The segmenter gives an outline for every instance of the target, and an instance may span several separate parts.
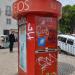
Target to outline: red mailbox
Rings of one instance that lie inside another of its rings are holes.
[[[58,75],[57,72],[57,58],[58,54],[57,47],[57,34],[58,20],[60,16],[61,18],[61,6],[60,2],[59,2],[56,0],[17,0],[17,1],[13,3],[13,18],[17,19],[18,23],[19,40],[18,43],[18,71],[19,75]]]

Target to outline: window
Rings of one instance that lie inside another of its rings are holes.
[[[69,39],[67,41],[68,44],[73,45],[73,40]]]
[[[60,37],[58,37],[58,40],[63,42],[66,43],[66,38]]]
[[[11,19],[6,19],[6,24],[11,24]]]
[[[61,41],[61,37],[58,37],[58,40]]]
[[[3,30],[4,35],[9,35],[9,30]]]
[[[6,16],[11,16],[11,6],[6,6],[6,8],[5,12]]]
[[[61,38],[61,41],[65,43],[66,43],[66,38]]]

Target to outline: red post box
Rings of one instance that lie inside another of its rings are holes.
[[[61,15],[61,3],[56,0],[17,0],[17,1],[13,3],[13,18],[17,19],[18,23],[19,40],[18,43],[18,71],[19,75],[58,75],[57,72],[57,60],[58,56],[57,45],[57,32],[58,20]]]

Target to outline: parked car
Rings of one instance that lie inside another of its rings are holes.
[[[0,48],[5,48],[9,47],[9,39],[7,35],[0,35]]]
[[[71,34],[71,35],[75,37],[75,34]]]
[[[63,35],[58,35],[58,46],[60,49],[73,55],[75,55],[75,37],[70,35],[65,35],[61,34]]]

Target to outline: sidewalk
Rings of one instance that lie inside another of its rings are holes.
[[[17,57],[18,57],[17,53],[18,49],[16,48],[14,48],[13,51],[13,53],[11,53],[10,54],[9,49],[0,49],[0,75],[17,75],[18,69],[17,71],[18,68],[17,63],[18,65]]]
[[[15,49],[14,47],[14,52],[12,53],[9,52],[9,49],[0,49],[0,75],[18,75],[18,59],[17,61],[18,57],[17,50],[18,52],[17,46]],[[68,55],[64,54],[59,54],[58,63],[58,75],[75,75],[75,56]]]
[[[59,54],[59,56],[58,63],[59,61],[58,66],[58,75],[75,75],[75,56],[73,56],[65,54],[61,53],[63,54]]]

